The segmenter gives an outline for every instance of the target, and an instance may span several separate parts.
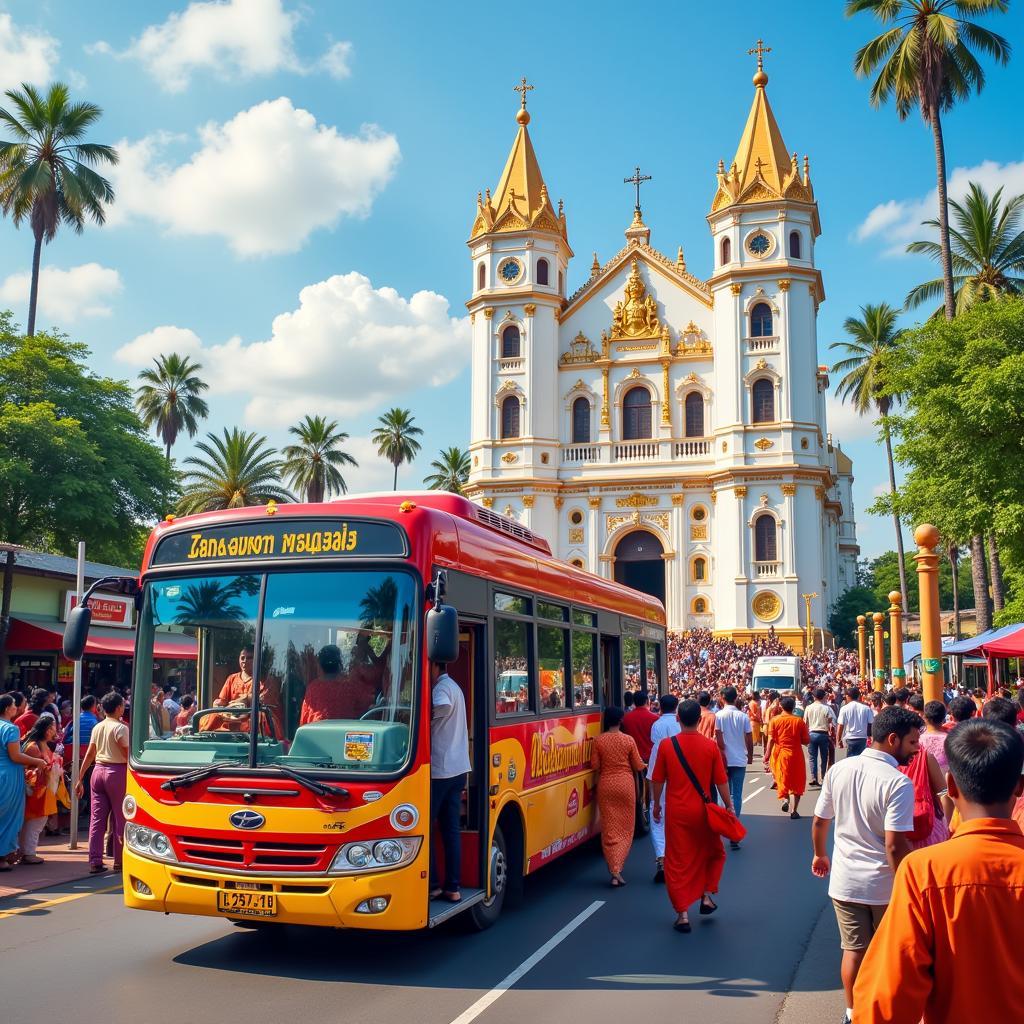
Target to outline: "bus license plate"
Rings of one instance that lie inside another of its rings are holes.
[[[219,890],[217,894],[217,908],[219,912],[236,916],[251,917],[271,917],[276,915],[276,894],[264,892],[250,892],[231,890]]]

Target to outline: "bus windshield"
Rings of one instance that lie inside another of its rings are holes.
[[[417,590],[413,576],[404,571],[355,570],[345,571],[218,574],[148,580],[139,621],[132,722],[132,757],[139,766],[198,768],[224,760],[252,767],[283,765],[302,771],[325,769],[351,774],[398,773],[410,755],[415,697],[414,679]],[[194,684],[181,687],[195,696],[194,713],[187,722],[163,709],[153,682],[153,645],[157,627],[170,627],[196,639],[198,652]],[[260,657],[254,651],[259,623],[263,622]],[[256,729],[255,760],[251,752],[252,727]],[[254,675],[257,703],[253,709]]]

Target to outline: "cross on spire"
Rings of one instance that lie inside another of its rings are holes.
[[[759,176],[763,176],[763,168],[768,166],[766,162],[759,157],[755,162],[755,167],[757,172]]]
[[[515,91],[521,93],[521,105],[522,109],[525,109],[527,104],[527,92],[532,91],[535,87],[529,84],[525,76],[521,78],[521,83],[513,87]]]
[[[652,175],[642,175],[639,166],[637,166],[633,176],[624,178],[624,183],[635,185],[636,196],[635,211],[639,214],[641,209],[640,202],[640,185],[645,182],[652,180]]]
[[[764,45],[763,40],[759,38],[755,47],[748,50],[748,55],[757,54],[758,71],[763,71],[763,55],[771,52],[771,48]]]

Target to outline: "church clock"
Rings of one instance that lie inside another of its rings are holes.
[[[509,285],[516,283],[522,276],[523,272],[523,265],[519,260],[513,257],[509,257],[501,261],[498,267],[498,275],[500,279],[504,284]]]
[[[761,259],[769,255],[774,248],[774,238],[770,233],[759,229],[747,237],[746,242],[746,247],[749,254],[757,259]]]

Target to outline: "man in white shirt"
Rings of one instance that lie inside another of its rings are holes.
[[[679,702],[677,697],[671,694],[664,694],[659,699],[660,715],[651,728],[651,736],[652,748],[648,766],[647,778],[651,780],[658,753],[659,744],[662,740],[679,734],[681,730],[676,714]],[[654,878],[655,883],[664,883],[665,825],[664,803],[665,799],[663,791],[661,803],[662,813],[656,821],[653,812],[653,801],[651,806],[650,821],[650,834],[656,857],[656,870]]]
[[[858,756],[865,750],[875,714],[872,708],[860,702],[860,692],[858,687],[851,687],[846,691],[847,701],[839,711],[838,724],[837,746],[842,749],[845,740],[848,757]]]
[[[735,813],[739,818],[742,805],[746,767],[753,762],[753,746],[752,727],[749,717],[736,707],[737,689],[730,685],[722,688],[721,695],[723,706],[716,716],[716,738],[725,763],[732,802]],[[740,849],[739,843],[731,840],[731,849],[736,850]]]
[[[460,834],[461,799],[471,767],[470,763],[466,707],[461,689],[447,673],[445,664],[431,663],[432,696],[431,741],[431,823],[438,821],[444,851],[445,879],[443,884],[437,884],[435,863],[431,857],[430,898],[442,897],[450,903],[460,902],[461,839]]]
[[[831,708],[824,703],[826,692],[824,688],[820,687],[813,691],[813,702],[805,709],[804,720],[809,730],[810,740],[808,751],[810,764],[811,786],[819,786],[819,778],[823,779],[827,768],[829,753],[829,729],[838,722]]]
[[[910,850],[909,834],[914,828],[914,786],[910,779],[898,771],[898,765],[906,765],[918,750],[923,719],[911,711],[894,707],[884,709],[872,721],[872,746],[857,757],[842,759],[826,774],[815,810],[812,828],[814,855],[811,870],[818,877],[830,876],[829,890],[839,926],[842,952],[841,976],[846,996],[847,1020],[852,1018],[854,982],[871,939],[879,925],[890,899],[896,868]],[[833,859],[827,855],[827,839],[831,820],[836,821]]]

